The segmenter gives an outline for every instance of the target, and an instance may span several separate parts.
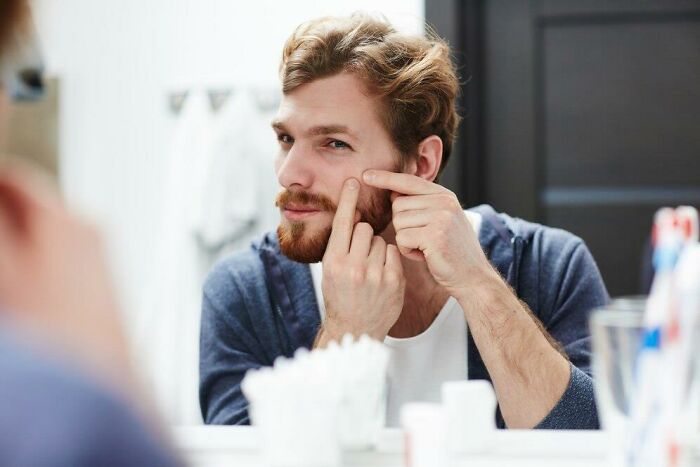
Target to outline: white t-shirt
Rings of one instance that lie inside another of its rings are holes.
[[[443,382],[467,379],[467,323],[462,308],[454,298],[450,297],[432,323],[422,334],[409,338],[398,338],[386,337],[384,343],[390,350],[390,358],[388,370],[388,394],[386,420],[387,426],[392,427],[398,426],[400,409],[403,404],[416,401],[437,402],[441,400],[441,387]],[[322,322],[325,318],[325,309],[321,286],[322,282],[322,263],[310,264],[311,273]],[[478,234],[481,224],[481,215],[464,211]]]

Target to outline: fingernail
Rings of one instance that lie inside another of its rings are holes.
[[[359,185],[358,181],[353,178],[354,179],[349,179],[347,183],[348,189],[352,190],[356,190],[357,189]]]
[[[363,177],[366,182],[370,182],[374,180],[375,176],[375,174],[373,171],[369,170],[364,172]]]

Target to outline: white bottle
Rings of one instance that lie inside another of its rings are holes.
[[[400,412],[400,418],[405,437],[405,453],[406,467],[447,467],[448,458],[446,431],[447,420],[443,408],[440,404],[432,403],[416,402],[404,404]]]

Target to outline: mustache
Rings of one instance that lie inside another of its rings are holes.
[[[276,207],[282,208],[291,203],[297,204],[314,208],[315,209],[335,212],[337,208],[337,205],[324,195],[305,191],[291,191],[285,189],[277,195],[275,203]]]

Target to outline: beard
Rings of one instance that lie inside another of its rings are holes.
[[[332,230],[332,225],[325,226],[313,232],[306,221],[291,221],[283,218],[277,230],[281,252],[290,259],[303,263],[315,263],[321,261],[325,253]],[[357,209],[360,214],[360,221],[368,223],[373,229],[375,236],[384,231],[391,221],[392,215],[391,191],[373,188],[370,197],[362,205],[359,199]],[[334,215],[337,207],[332,201],[323,195],[300,191],[283,190],[277,197],[276,206],[283,209],[286,204],[291,203],[299,204],[330,213]]]

